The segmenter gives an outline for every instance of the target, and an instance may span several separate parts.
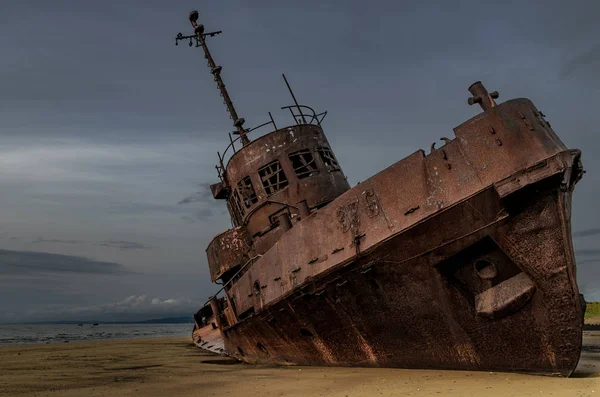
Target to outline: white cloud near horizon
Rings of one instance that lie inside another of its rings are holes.
[[[212,157],[205,165],[216,163],[215,154],[217,145],[206,141],[135,143],[99,143],[91,140],[61,139],[43,139],[39,141],[24,138],[20,143],[6,144],[0,145],[0,182],[24,181],[33,183],[64,182],[115,182],[124,180],[128,183],[136,181],[126,180],[127,174],[109,172],[121,168],[151,166],[152,168],[173,166],[180,167],[202,165],[203,152]],[[201,167],[199,173],[207,168]]]
[[[147,294],[141,295],[131,295],[119,301],[95,305],[79,306],[45,305],[17,314],[12,312],[10,317],[4,317],[3,322],[58,321],[138,321],[153,318],[160,318],[186,316],[190,317],[199,309],[202,302],[196,302],[186,298],[178,297],[165,298],[153,297]]]

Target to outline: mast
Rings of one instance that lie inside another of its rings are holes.
[[[298,103],[289,83],[284,73],[282,76],[295,104],[296,107],[301,117],[304,124],[306,124],[306,120],[304,114],[303,114],[299,104]]]
[[[245,146],[250,142],[247,136],[247,131],[242,127],[246,120],[238,116],[237,112],[229,95],[221,76],[222,67],[216,64],[207,46],[206,39],[207,36],[213,37],[218,34],[222,33],[222,31],[217,31],[204,33],[204,25],[197,23],[199,16],[199,12],[195,10],[189,13],[189,20],[194,29],[194,35],[184,36],[180,32],[176,38],[176,46],[180,40],[189,40],[189,46],[193,46],[193,39],[196,43],[196,47],[202,47],[212,74],[225,104],[236,129],[234,133],[240,135],[241,142]]]

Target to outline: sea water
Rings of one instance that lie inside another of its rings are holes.
[[[152,337],[175,336],[191,336],[193,324],[102,324],[98,325],[86,324],[81,325],[75,324],[24,324],[4,325],[0,324],[0,345],[34,344],[61,343],[73,341],[82,341]]]

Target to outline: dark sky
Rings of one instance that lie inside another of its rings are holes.
[[[452,136],[452,129],[480,111],[466,104],[468,86],[479,79],[502,100],[527,96],[543,111],[567,146],[582,149],[587,173],[576,189],[573,206],[573,226],[580,286],[588,299],[600,299],[598,184],[600,165],[600,113],[598,109],[600,90],[600,3],[596,1],[464,1],[460,2],[340,1],[34,1],[4,2],[0,8],[0,205],[2,217],[0,236],[0,322],[60,319],[111,319],[192,313],[214,289],[209,282],[204,249],[212,236],[230,226],[223,203],[213,201],[205,187],[215,181],[216,151],[225,148],[232,127],[199,49],[173,45],[175,34],[192,32],[186,15],[196,8],[207,30],[224,30],[209,42],[237,108],[249,126],[265,123],[271,110],[280,126],[290,121],[277,109],[291,103],[280,75],[285,72],[301,102],[329,112],[325,124],[326,133],[352,186],[442,136]],[[177,204],[192,194],[191,204]]]

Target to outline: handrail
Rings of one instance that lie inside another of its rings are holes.
[[[288,109],[293,118],[296,125],[307,124],[315,124],[320,127],[327,113],[327,111],[322,112],[317,114],[312,107],[304,105],[292,105],[280,108],[283,110]],[[225,163],[226,155],[232,148],[234,154],[238,152],[235,147],[235,143],[241,140],[242,137],[237,130],[232,133],[238,135],[236,138],[233,138],[231,133],[229,133],[230,142],[222,153],[217,152],[219,162],[216,166],[218,175],[221,181],[224,181],[225,169]],[[274,120],[270,112],[269,113],[270,121],[259,125],[250,129],[245,130],[245,136],[252,132],[268,125],[273,125],[274,131],[278,130]]]
[[[245,214],[244,217],[247,219],[242,224],[246,225],[248,221],[251,214],[252,214],[261,208],[269,204],[277,204],[281,205],[285,208],[292,208],[297,209],[299,208],[295,206],[284,202],[282,202],[271,200],[268,199],[263,202],[257,205]]]
[[[297,125],[304,124],[312,124],[316,121],[317,126],[321,126],[322,121],[325,117],[327,115],[327,111],[317,114],[311,107],[303,105],[292,105],[290,106],[286,106],[281,108],[282,110],[287,109],[289,110]],[[311,113],[304,113],[301,109],[308,109]],[[308,122],[305,116],[312,117]],[[301,124],[298,118],[302,120]],[[294,112],[294,109],[296,109],[297,113]],[[322,115],[321,119],[318,118]]]
[[[247,267],[250,263],[252,261],[258,258],[262,257],[263,256],[259,254],[251,258],[233,275],[228,282],[222,285],[222,287],[203,304],[202,307],[204,307],[209,303],[211,299],[217,296],[220,292],[224,290],[226,286],[232,282],[239,273]]]

